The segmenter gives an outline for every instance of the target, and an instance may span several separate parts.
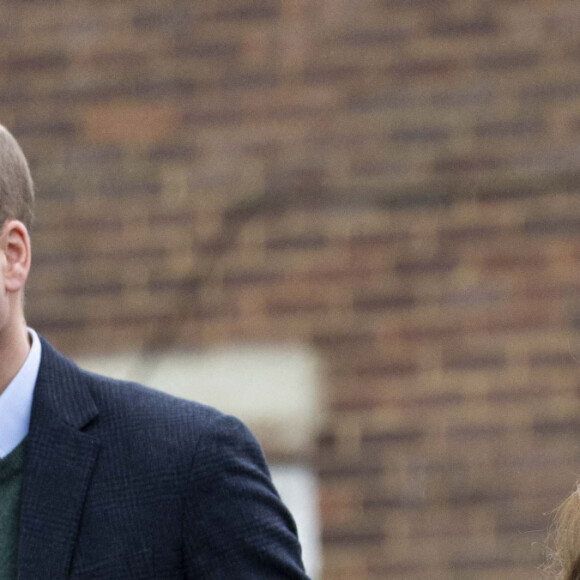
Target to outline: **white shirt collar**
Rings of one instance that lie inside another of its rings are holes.
[[[0,397],[0,458],[4,457],[17,447],[28,433],[33,396],[41,359],[41,343],[34,329],[28,328],[29,335],[32,341],[31,349],[23,365]]]

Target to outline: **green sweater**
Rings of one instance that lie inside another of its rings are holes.
[[[20,494],[23,474],[24,456],[24,442],[21,442],[12,452],[0,460],[0,578],[8,580],[17,579],[17,563],[19,531],[19,520]]]

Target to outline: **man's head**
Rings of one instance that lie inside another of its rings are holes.
[[[32,222],[34,195],[33,184],[27,162],[21,149],[15,139],[4,127],[0,125],[0,335],[6,325],[12,326],[15,320],[23,318],[22,310],[24,286],[30,269],[30,242],[28,230]]]

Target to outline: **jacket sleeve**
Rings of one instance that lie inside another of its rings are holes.
[[[259,445],[246,427],[238,420],[230,416],[216,415],[211,424],[200,437],[193,462],[185,504],[183,538],[186,579],[235,580],[266,579],[308,580],[303,568],[295,523],[275,490]]]

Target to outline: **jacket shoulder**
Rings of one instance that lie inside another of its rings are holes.
[[[105,421],[124,421],[129,429],[137,424],[143,424],[152,429],[165,426],[174,430],[183,429],[200,431],[224,415],[215,408],[193,401],[179,398],[135,382],[119,380],[79,369],[79,377],[88,388],[99,411],[100,418]]]

